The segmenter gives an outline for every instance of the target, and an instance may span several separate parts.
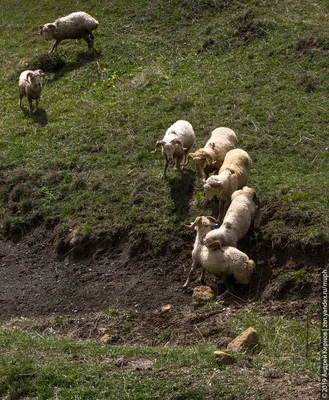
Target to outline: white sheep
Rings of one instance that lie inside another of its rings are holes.
[[[167,169],[170,162],[175,162],[175,168],[181,176],[182,172],[182,166],[186,161],[187,155],[193,144],[195,140],[195,136],[192,125],[188,121],[182,120],[178,120],[172,125],[168,128],[162,140],[156,142],[155,150],[151,153],[155,153],[158,148],[161,147],[165,162],[164,169],[163,178],[166,178]]]
[[[184,166],[186,166],[191,157],[195,163],[196,172],[199,177],[204,176],[206,180],[212,172],[217,174],[223,163],[226,153],[231,150],[234,149],[237,143],[237,138],[236,134],[232,129],[225,127],[220,127],[212,131],[211,136],[203,148],[200,148],[193,153],[189,153],[187,160]]]
[[[246,185],[252,164],[251,159],[247,152],[241,149],[232,149],[226,155],[223,164],[220,169],[218,175],[211,175],[206,181],[203,187],[207,200],[211,200],[216,195],[219,201],[219,211],[218,220],[221,222],[230,203],[233,192],[241,188]]]
[[[37,110],[39,101],[40,101],[42,89],[41,77],[43,74],[39,68],[38,70],[26,70],[21,73],[19,79],[19,95],[20,99],[19,104],[21,109],[23,109],[22,105],[22,101],[23,97],[27,98],[29,105],[29,111],[31,115]],[[32,100],[35,100],[35,109],[33,110]]]
[[[94,36],[92,32],[98,27],[98,21],[88,14],[81,11],[72,13],[64,17],[58,19],[53,23],[48,23],[40,26],[40,34],[48,41],[55,39],[56,41],[49,52],[50,53],[56,51],[58,44],[62,41],[66,39],[83,39],[87,42],[88,46],[89,52],[93,52]]]
[[[248,284],[255,269],[255,262],[249,258],[246,254],[234,247],[230,246],[226,246],[221,249],[215,250],[208,249],[203,243],[203,239],[204,235],[211,231],[215,224],[214,220],[209,220],[209,217],[197,217],[196,219],[189,227],[195,229],[197,233],[192,253],[192,266],[190,270],[186,281],[183,287],[186,288],[189,284],[191,275],[196,268],[201,268],[201,282],[204,282],[205,271],[222,278],[227,287],[230,287],[230,279],[232,275],[240,284]]]
[[[231,203],[224,218],[222,225],[217,229],[208,232],[204,238],[204,244],[211,249],[222,248],[222,246],[230,246],[237,247],[237,242],[245,236],[255,216],[256,206],[254,202],[255,194],[255,190],[246,186],[243,189],[233,192],[231,199]]]

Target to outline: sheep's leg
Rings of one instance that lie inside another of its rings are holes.
[[[57,51],[57,47],[60,42],[62,41],[60,40],[56,40],[56,41],[49,52],[47,53],[51,53]]]
[[[182,163],[183,165],[187,162],[188,150],[184,150],[184,154]]]
[[[19,103],[20,108],[23,109],[22,104],[22,98],[25,96],[22,94],[20,94],[20,98]]]
[[[40,99],[36,99],[36,102],[34,112],[36,112],[38,108],[39,100]]]
[[[232,292],[233,290],[234,292],[234,284],[233,275],[228,275],[223,278],[223,281],[227,289]]]
[[[197,267],[197,263],[193,261],[192,264],[191,268],[188,274],[186,281],[183,286],[183,288],[186,288],[188,285],[190,281],[191,274],[195,271]]]
[[[220,199],[218,199],[219,205],[219,211],[217,220],[220,225],[223,221],[225,215],[227,211],[229,206],[229,202],[228,201],[224,201]]]
[[[182,174],[181,162],[180,158],[176,158],[175,163],[175,170],[179,171],[178,172],[178,174],[181,178]]]
[[[32,99],[29,97],[28,96],[29,110],[30,115],[34,114],[33,113],[33,110]]]
[[[89,32],[88,35],[87,35],[82,38],[87,42],[88,46],[88,50],[91,54],[93,51],[93,39],[91,38]]]
[[[165,157],[165,159],[164,172],[162,177],[163,179],[166,178],[167,169],[169,164],[169,161],[167,157]]]

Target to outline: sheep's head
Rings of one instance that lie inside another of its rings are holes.
[[[197,230],[201,228],[202,227],[207,232],[213,229],[218,226],[216,219],[210,216],[198,216],[191,224],[187,225],[184,225],[188,228]]]
[[[31,86],[36,87],[41,87],[41,79],[40,81],[41,73],[43,71],[39,70],[35,70],[37,71],[32,71],[27,73],[26,78],[26,80]]]
[[[170,163],[173,161],[174,155],[176,155],[180,153],[183,154],[183,151],[186,150],[182,145],[182,144],[179,140],[175,139],[172,140],[172,141],[168,143],[168,142],[161,140],[162,141],[157,141],[155,151],[154,149],[154,153],[158,147],[162,147],[162,152]]]
[[[187,165],[190,158],[192,158],[195,163],[196,167],[198,171],[199,172],[207,166],[205,165],[211,165],[213,164],[213,160],[211,156],[208,152],[203,149],[199,149],[194,153],[189,153],[188,156],[187,161],[185,165]]]
[[[218,175],[213,175],[208,178],[203,186],[205,194],[207,200],[211,200],[214,195],[220,195],[225,189],[225,187],[230,178],[234,173],[235,172],[229,169],[225,169]]]
[[[56,26],[54,23],[48,23],[44,25],[39,26],[41,27],[40,28],[39,34],[43,36],[46,41],[49,41],[54,39],[54,36],[56,32],[57,27]]]

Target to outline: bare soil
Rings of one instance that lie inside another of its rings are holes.
[[[123,230],[116,232],[111,236],[94,239],[85,239],[71,247],[63,240],[54,245],[54,231],[39,227],[31,231],[19,240],[0,240],[0,320],[4,321],[14,317],[33,317],[61,315],[84,315],[91,312],[105,311],[109,309],[128,310],[153,315],[147,323],[148,328],[159,323],[154,315],[163,305],[171,304],[174,309],[188,315],[187,309],[194,309],[191,298],[192,290],[197,284],[198,275],[194,276],[187,291],[182,288],[187,273],[190,267],[193,242],[193,233],[189,244],[179,238],[174,246],[168,244],[163,250],[161,255],[156,257],[150,252],[147,238],[142,238],[139,245],[129,243],[128,233]],[[249,286],[237,287],[235,293],[227,293],[224,284],[207,275],[207,282],[216,291],[218,307],[217,313],[222,314],[222,307],[243,308],[256,301],[264,305],[264,310],[280,315],[291,314],[302,317],[305,313],[308,305],[320,305],[321,272],[326,263],[326,256],[320,252],[292,254],[289,250],[274,249],[264,246],[262,248],[247,240],[242,245],[247,254],[257,262],[257,269]],[[185,319],[178,316],[176,323],[182,324]]]
[[[188,243],[181,239],[173,246],[168,244],[157,258],[149,250],[150,244],[146,238],[142,238],[137,246],[129,242],[127,231],[122,230],[98,239],[85,239],[71,247],[65,239],[54,244],[54,231],[39,227],[15,240],[0,239],[0,322],[6,325],[51,334],[60,334],[74,338],[99,340],[107,334],[107,344],[170,345],[191,345],[209,342],[223,349],[231,339],[227,332],[227,323],[239,310],[249,308],[257,301],[259,312],[268,315],[280,315],[289,318],[306,318],[309,309],[320,310],[321,271],[326,265],[326,253],[316,252],[292,252],[287,249],[274,249],[269,245],[260,247],[248,239],[242,243],[244,250],[257,262],[257,269],[249,286],[237,286],[233,293],[227,292],[224,284],[207,275],[207,282],[215,291],[218,300],[210,306],[197,307],[192,304],[192,290],[197,284],[195,275],[188,290],[181,289],[190,266],[193,234]],[[247,365],[233,366],[232,382],[225,382],[225,385],[234,385],[234,368],[245,371],[245,385],[257,388],[263,399],[317,399],[319,395],[318,380],[307,376],[271,373],[270,365],[263,373],[256,373]],[[112,360],[120,369],[132,371],[142,368],[152,368],[151,364],[140,366],[136,360]],[[162,311],[161,307],[168,304],[172,306],[168,311]]]

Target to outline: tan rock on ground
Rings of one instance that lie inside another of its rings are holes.
[[[258,344],[259,342],[259,337],[255,329],[251,327],[249,328],[243,332],[231,342],[227,345],[227,349],[232,351],[239,352],[245,352],[245,351],[254,349]]]
[[[229,354],[225,352],[221,351],[214,351],[214,355],[217,363],[220,365],[229,365],[233,364],[234,361],[232,356]]]
[[[195,305],[200,305],[211,301],[215,299],[215,294],[213,290],[208,286],[199,286],[194,288],[192,298],[194,306]]]

